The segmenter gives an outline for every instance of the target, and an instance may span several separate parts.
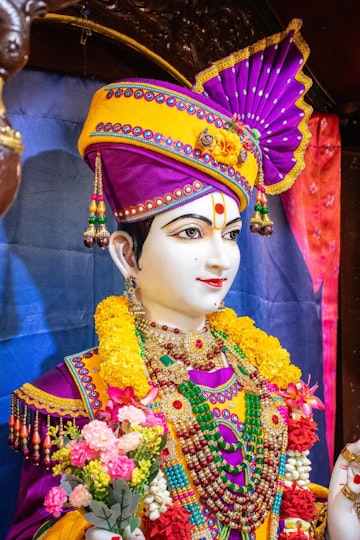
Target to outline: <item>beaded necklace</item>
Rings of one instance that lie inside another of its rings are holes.
[[[243,432],[236,443],[230,444],[224,440],[220,433],[210,408],[200,389],[190,378],[186,368],[183,364],[166,354],[156,341],[152,341],[153,334],[147,332],[147,338],[138,331],[138,336],[150,379],[159,388],[161,399],[161,409],[167,421],[172,423],[180,445],[182,454],[185,458],[190,477],[199,494],[199,498],[210,508],[214,516],[225,530],[234,529],[251,534],[261,525],[272,508],[275,515],[271,529],[271,536],[275,538],[285,470],[285,455],[287,443],[287,433],[284,420],[279,410],[274,404],[266,383],[256,368],[248,363],[238,347],[232,344],[224,333],[212,331],[214,340],[221,340],[223,352],[245,390],[245,419]],[[231,481],[227,474],[237,474],[252,470],[244,486]],[[229,464],[223,456],[240,450],[243,455],[242,462],[236,465]],[[198,518],[199,508],[196,507],[194,523],[201,522]],[[198,538],[205,538],[200,531]],[[174,467],[174,458],[171,463]]]
[[[163,349],[163,354],[160,358],[164,365],[178,364],[183,363],[185,367],[191,367],[207,371],[212,370],[216,368],[223,367],[222,356],[222,350],[224,345],[224,341],[221,337],[215,338],[210,329],[208,319],[201,331],[183,331],[178,328],[171,328],[166,325],[160,325],[155,322],[148,321],[143,317],[136,317],[136,325],[142,336],[146,338]]]

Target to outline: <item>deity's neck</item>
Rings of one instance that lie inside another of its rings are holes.
[[[171,328],[177,328],[183,331],[199,331],[203,329],[206,323],[206,316],[202,313],[182,313],[180,310],[176,312],[165,307],[156,305],[152,305],[150,306],[144,306],[145,314],[145,318],[150,322],[155,322],[160,325],[165,325]]]

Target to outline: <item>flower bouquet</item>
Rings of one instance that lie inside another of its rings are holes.
[[[112,387],[108,389],[110,400],[103,414],[105,420],[92,420],[80,430],[69,421],[60,434],[58,427],[51,427],[50,432],[53,442],[58,448],[53,455],[53,475],[61,475],[60,486],[54,487],[47,493],[44,503],[45,509],[55,517],[60,517],[63,508],[75,508],[82,512],[86,520],[97,527],[107,530],[123,537],[131,538],[131,533],[139,527],[141,521],[137,514],[140,500],[143,506],[142,510],[148,519],[155,519],[168,510],[172,503],[163,474],[159,469],[161,461],[160,455],[166,443],[166,435],[160,418],[153,414],[147,406],[157,396],[157,391],[154,387],[141,401],[136,401],[133,390],[130,386],[123,390]]]

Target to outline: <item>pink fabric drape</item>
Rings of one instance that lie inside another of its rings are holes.
[[[323,352],[323,366],[326,432],[330,463],[333,464],[336,402],[336,365],[337,343],[338,301],[338,286],[340,251],[340,200],[341,178],[341,146],[338,117],[334,115],[314,113],[311,118],[309,125],[312,137],[305,155],[306,166],[302,174],[289,191],[282,194],[282,200],[291,229],[303,255],[312,278],[314,293],[322,289],[322,330]]]

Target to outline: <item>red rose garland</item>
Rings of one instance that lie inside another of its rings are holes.
[[[288,533],[287,532],[283,532],[279,534],[278,540],[309,540],[309,536],[299,529],[297,531]]]
[[[310,418],[302,416],[299,420],[295,420],[289,417],[288,434],[288,450],[294,450],[300,453],[306,450],[310,450],[314,443],[319,440],[318,436],[316,435],[317,425],[315,421]]]
[[[291,383],[285,391],[279,391],[286,403],[289,411],[288,434],[288,457],[286,467],[286,480],[279,517],[283,520],[293,520],[298,518],[302,523],[301,528],[294,529],[285,527],[279,534],[279,540],[314,540],[310,532],[310,523],[316,516],[315,497],[307,486],[309,482],[310,461],[307,457],[311,448],[318,439],[316,432],[318,426],[313,419],[312,408],[323,409],[323,404],[314,394],[318,386],[309,387],[310,377],[307,384],[302,381],[296,384]]]
[[[193,526],[189,520],[189,512],[178,503],[175,503],[168,507],[167,511],[161,514],[159,518],[154,521],[150,520],[148,517],[144,517],[142,522],[144,530],[145,537],[149,539],[160,540],[173,540],[177,539],[186,540],[191,540],[191,533]]]

